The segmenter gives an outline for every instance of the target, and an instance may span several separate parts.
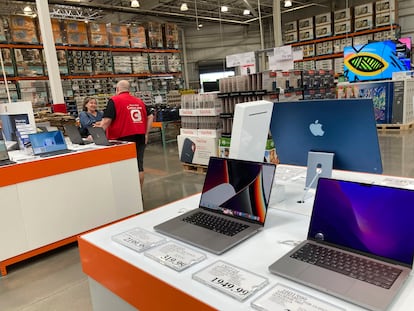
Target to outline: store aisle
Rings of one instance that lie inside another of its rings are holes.
[[[11,311],[66,311],[71,310],[88,311],[92,309],[87,280],[81,269],[77,245],[70,245],[60,249],[9,267],[7,276],[0,278],[0,310]],[[146,177],[143,190],[144,202],[144,209],[148,210],[193,194],[200,192],[204,178],[204,175],[184,171],[182,166],[178,159],[177,147],[175,143],[168,144],[168,148],[164,151],[161,144],[155,135],[152,143],[148,146],[145,157]],[[384,174],[401,176],[414,177],[414,131],[399,133],[380,133],[380,141],[384,166]]]

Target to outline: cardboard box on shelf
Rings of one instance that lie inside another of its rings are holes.
[[[368,29],[372,29],[374,24],[373,21],[373,16],[371,15],[372,16],[368,16],[357,18],[355,18],[354,23],[354,31],[359,31]]]
[[[86,36],[87,30],[86,24],[85,23],[80,21],[75,21],[67,20],[63,23],[65,23],[66,32],[69,33],[76,33],[81,34]]]
[[[386,0],[382,1],[376,1],[375,4],[375,9],[377,14],[380,13],[385,12],[392,11],[396,9],[395,0]]]
[[[319,25],[328,23],[331,24],[332,20],[332,14],[333,13],[330,12],[321,14],[315,16],[315,25],[317,26]]]
[[[354,17],[357,18],[367,16],[367,15],[372,17],[373,13],[373,3],[371,2],[372,3],[368,3],[360,5],[354,7]]]
[[[347,9],[338,10],[334,12],[334,21],[335,23],[339,21],[341,21],[350,20],[352,16],[351,15],[351,9],[349,8],[345,8]]]

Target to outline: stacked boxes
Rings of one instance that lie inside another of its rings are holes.
[[[7,42],[8,40],[6,29],[6,28],[8,24],[7,19],[3,17],[0,17],[0,42]]]
[[[303,71],[303,76],[302,74],[304,92],[303,94],[305,100],[314,99],[331,99],[336,97],[336,91],[334,78],[334,74],[333,70],[311,70],[307,71]]]
[[[375,4],[375,23],[376,27],[378,27],[390,25],[395,24],[397,21],[397,12],[396,7],[395,0],[385,0],[381,1],[376,1]]]
[[[91,56],[92,66],[94,74],[108,74],[113,73],[113,67],[112,56],[110,52],[108,51],[91,51]]]
[[[92,46],[108,46],[109,42],[108,33],[106,28],[106,24],[93,22],[94,23],[89,23],[89,44]]]
[[[345,8],[347,9],[339,10],[334,12],[334,35],[337,35],[349,33],[352,31],[351,14],[351,9],[349,8]]]
[[[313,18],[311,17],[307,18],[298,20],[299,36],[299,41],[303,41],[312,40],[315,38],[314,33],[314,29]]]
[[[147,47],[146,40],[146,36],[145,27],[143,26],[132,26],[129,28],[130,44],[131,48],[145,48]]]
[[[65,20],[65,25],[67,40],[67,44],[72,45],[77,45],[84,46],[89,44],[86,25],[84,22],[67,20],[66,22]]]
[[[359,5],[354,7],[354,31],[360,31],[368,29],[372,29],[374,24],[373,21],[373,3],[366,3],[368,4]]]
[[[171,23],[168,23],[164,24],[164,47],[168,49],[178,49],[179,47],[178,25]]]
[[[113,59],[114,73],[117,74],[131,74],[132,72],[132,67],[131,58],[129,55],[125,55],[125,53],[113,53]]]
[[[18,76],[40,76],[44,75],[43,64],[41,56],[41,49],[14,49]]]
[[[86,74],[90,75],[92,71],[91,51],[78,51],[68,50],[68,58],[69,70],[70,74],[75,75],[82,75]]]
[[[166,61],[164,53],[149,53],[149,57],[150,67],[152,73],[163,73],[167,72],[166,65]]]
[[[283,31],[283,40],[284,44],[288,44],[293,43],[298,41],[298,33],[297,22],[296,20],[284,24]]]
[[[11,16],[10,21],[11,41],[15,43],[35,44],[39,43],[37,32],[36,21],[34,18],[23,16]]]
[[[167,71],[171,73],[180,72],[181,72],[182,68],[181,67],[181,58],[179,53],[169,53],[171,54],[167,54]]]
[[[128,27],[125,25],[121,25],[111,24],[109,30],[109,37],[110,45],[114,47],[130,47],[129,39],[128,34]]]
[[[13,76],[15,75],[13,63],[12,54],[12,50],[9,48],[2,48],[1,50],[3,61],[4,67],[4,71],[7,76]]]
[[[147,53],[139,53],[141,54],[136,53],[131,57],[132,65],[132,70],[134,74],[148,73],[150,72],[149,68],[148,55]]]
[[[63,33],[62,24],[60,20],[52,18],[51,21],[52,31],[55,44],[60,45],[62,45],[63,44],[65,39],[63,35]]]
[[[329,13],[320,14],[315,16],[315,37],[318,38],[327,37],[332,36],[332,15],[329,11]]]
[[[146,25],[147,34],[148,42],[148,48],[152,48],[155,49],[159,48],[163,48],[163,46],[162,25],[160,23],[156,22],[147,22]]]

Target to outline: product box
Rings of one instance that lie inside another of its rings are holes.
[[[387,11],[389,12],[378,14],[376,14],[375,19],[375,26],[379,27],[380,26],[384,26],[391,25],[396,23],[396,11]]]
[[[368,35],[356,36],[353,39],[353,45],[355,46],[360,45],[364,45],[368,43],[369,43],[369,41],[373,40],[373,35],[371,34],[366,34]]]
[[[87,29],[86,25],[85,23],[80,21],[75,21],[67,20],[63,23],[65,23],[66,32],[69,33],[73,33],[84,34],[86,37]]]
[[[200,137],[193,136],[189,136],[177,135],[177,141],[180,161],[184,163],[206,165],[208,165],[209,159],[212,156],[218,156],[218,138]]]
[[[130,47],[130,42],[128,36],[118,35],[110,35],[109,42],[110,46],[115,47]]]
[[[67,35],[67,43],[70,45],[88,45],[89,43],[88,37],[86,32],[68,32]]]
[[[386,0],[382,1],[376,1],[375,4],[375,8],[376,14],[384,12],[396,10],[395,0]]]
[[[298,22],[298,26],[300,32],[303,29],[309,28],[313,28],[313,19],[312,17],[308,17],[310,18],[300,19]]]
[[[7,23],[7,22],[6,18],[2,17],[0,17],[0,42],[6,42],[8,41],[5,26]]]
[[[109,30],[109,31],[111,35],[120,36],[128,36],[128,27],[127,25],[111,24],[110,23]]]
[[[109,44],[109,39],[107,34],[105,33],[90,33],[89,38],[89,44],[92,46],[108,46]]]
[[[341,58],[335,58],[334,61],[334,71],[336,76],[341,75],[344,73],[344,61],[343,57],[339,57]]]
[[[147,22],[146,25],[147,36],[148,42],[148,48],[152,48],[156,49],[165,47],[163,45],[162,26],[160,23],[156,22]]]
[[[283,40],[284,44],[288,44],[293,43],[298,41],[298,33],[296,32],[292,32],[290,33],[286,33],[283,35],[284,39]]]
[[[145,48],[147,47],[146,38],[146,34],[145,27],[143,26],[131,26],[129,29],[130,42],[131,48]]]
[[[332,54],[333,52],[333,42],[331,41],[326,41],[322,42],[316,43],[316,56]]]
[[[107,29],[106,24],[102,23],[91,22],[91,23],[87,24],[89,25],[89,29],[90,33],[97,34],[107,34]]]
[[[334,29],[334,35],[344,34],[349,33],[352,31],[351,24],[351,20],[348,20],[340,22],[335,22]]]
[[[313,29],[304,29],[299,31],[299,40],[302,41],[313,40],[314,38],[314,33]]]
[[[13,63],[12,58],[12,50],[8,48],[2,48],[1,50],[3,61],[4,67],[4,71],[7,76],[13,76],[15,75]],[[1,90],[0,93],[2,93]]]
[[[315,27],[315,37],[318,38],[327,37],[332,36],[332,28],[331,24],[326,24],[324,25],[320,25]]]
[[[334,12],[334,21],[335,23],[341,21],[350,20],[352,16],[351,15],[351,9],[349,8],[345,8],[347,9],[338,10]]]
[[[24,43],[37,44],[40,42],[39,41],[36,30],[32,29],[33,30],[23,29],[13,29],[15,30],[11,30],[11,41],[15,43]]]
[[[373,2],[361,5],[359,5],[354,7],[354,17],[357,18],[367,16],[367,15],[372,17],[373,13]]]
[[[27,16],[13,15],[14,16],[10,16],[10,28],[11,30],[18,29],[32,30],[36,30],[36,19]]]
[[[51,18],[52,31],[54,39],[55,44],[56,44],[60,45],[64,43],[64,34],[61,21],[53,18],[52,20]]]
[[[354,31],[360,31],[368,29],[372,29],[374,25],[372,14],[371,16],[367,16],[358,18],[355,18],[354,23]]]
[[[348,46],[352,46],[353,42],[352,38],[344,38],[340,39],[337,39],[333,41],[333,45],[334,53],[343,53],[344,49],[344,47]]]
[[[226,158],[230,157],[229,156],[230,146],[231,138],[229,137],[220,137],[218,141],[218,151],[219,157]]]
[[[303,54],[303,57],[311,57],[315,56],[315,44],[311,43],[313,44],[309,44],[301,46]]]
[[[179,42],[178,27],[176,24],[172,23],[165,23],[163,27],[164,41],[164,47],[168,49],[178,49],[179,47]]]
[[[297,31],[298,27],[297,29],[297,22],[296,20],[294,21],[288,22],[284,24],[283,28],[283,32],[286,33],[293,32]]]
[[[332,20],[332,15],[330,11],[329,13],[325,13],[321,14],[315,16],[315,25],[317,26],[323,24],[327,24],[327,23],[331,24]]]

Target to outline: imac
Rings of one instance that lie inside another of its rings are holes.
[[[260,162],[264,161],[266,142],[268,137],[271,118],[274,103],[263,100],[259,101],[256,101],[236,104],[235,108],[230,145],[229,158],[230,158]]]
[[[312,100],[283,103],[275,103],[270,127],[280,163],[303,166],[313,163],[313,168],[308,168],[308,174],[311,170],[319,176],[318,167],[322,161],[331,161],[333,169],[382,174],[382,164],[375,119],[372,99],[340,99],[336,100]],[[328,155],[328,159],[323,157],[319,160],[312,157],[321,153]],[[307,177],[307,188],[309,185],[309,177]],[[329,155],[333,156],[332,160],[329,160]]]

